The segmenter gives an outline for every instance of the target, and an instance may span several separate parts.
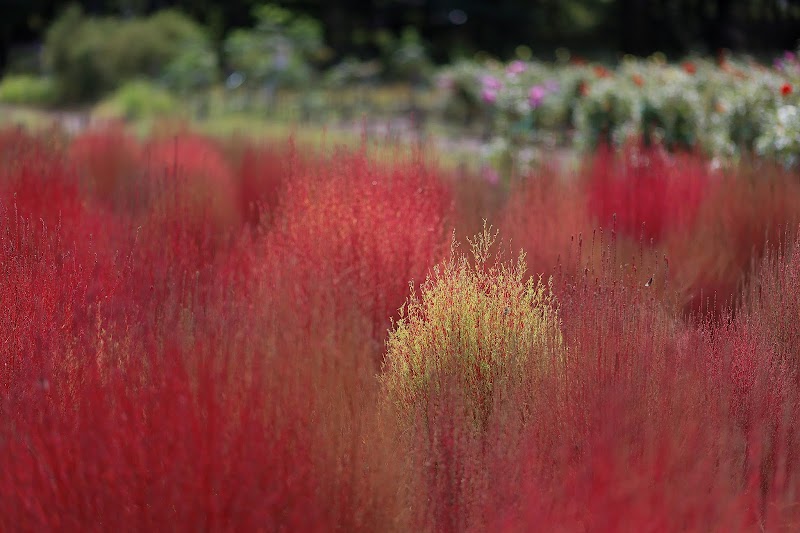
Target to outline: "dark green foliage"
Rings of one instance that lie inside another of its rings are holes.
[[[146,18],[86,17],[78,6],[66,10],[47,31],[44,50],[45,62],[57,80],[62,98],[68,102],[79,102],[94,99],[130,80],[141,77],[160,78],[170,71],[173,83],[181,88],[192,84],[180,76],[188,69],[180,67],[188,53],[197,56],[198,49],[203,60],[203,51],[210,49],[207,38],[199,25],[178,11],[163,11]],[[216,67],[215,62],[206,60],[197,62],[187,61],[195,68],[204,65],[203,78],[213,78]]]

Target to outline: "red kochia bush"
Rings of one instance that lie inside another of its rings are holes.
[[[199,235],[209,231],[212,237],[218,238],[235,229],[241,221],[234,173],[217,145],[208,139],[195,134],[181,133],[172,138],[155,141],[147,147],[146,152],[154,193],[155,213],[160,217],[180,219],[185,227]]]
[[[348,154],[340,153],[325,163],[303,171],[291,178],[266,243],[267,260],[273,273],[285,271],[289,277],[283,282],[296,289],[294,303],[302,309],[321,304],[322,294],[329,304],[359,310],[368,317],[376,342],[383,339],[394,315],[405,300],[410,280],[421,282],[429,269],[441,256],[445,249],[446,238],[444,221],[450,207],[450,195],[432,171],[420,163],[404,162],[387,169],[376,166],[364,153]]]
[[[669,236],[664,243],[669,257],[676,286],[683,296],[686,310],[695,312],[711,310],[717,313],[737,298],[743,282],[768,248],[779,245],[786,236],[790,237],[800,219],[800,185],[794,175],[774,166],[762,163],[756,164],[744,162],[735,169],[727,170],[709,194],[699,211],[693,224],[684,231]]]
[[[622,233],[637,239],[643,231],[645,240],[661,240],[666,233],[682,228],[691,223],[713,178],[707,162],[699,156],[688,154],[670,154],[659,147],[650,148],[631,144],[618,154],[609,148],[602,148],[590,158],[585,172],[588,189],[588,205],[590,214],[604,227],[610,227],[615,214],[617,228]]]
[[[85,131],[71,140],[67,154],[70,164],[74,165],[81,178],[82,184],[88,187],[101,199],[114,205],[137,207],[135,200],[143,195],[145,178],[147,172],[146,163],[142,149],[136,139],[129,135],[119,126],[112,126],[102,129]]]
[[[31,382],[24,403],[13,410],[1,403],[0,448],[7,459],[0,470],[0,529],[86,531],[161,529],[167,527],[179,530],[322,530],[327,509],[313,499],[316,492],[304,412],[292,407],[302,391],[292,388],[289,402],[273,393],[268,402],[269,383],[263,383],[264,369],[243,366],[237,350],[221,346],[229,340],[199,340],[183,349],[171,348],[162,353],[129,353],[126,364],[117,363],[100,368],[90,353],[77,348],[69,374],[64,365]],[[101,339],[85,336],[83,343],[96,343]]]
[[[313,263],[276,272],[287,282],[269,288],[247,268],[254,262],[249,234],[211,254],[201,244],[210,228],[194,226],[195,234],[187,232],[179,210],[160,217],[140,213],[135,222],[149,227],[147,233],[105,214],[58,160],[20,166],[4,172],[0,190],[0,265],[8,284],[0,295],[5,314],[0,315],[0,456],[0,530],[108,530],[175,529],[299,531],[374,530],[401,522],[404,511],[395,496],[389,424],[376,419],[375,347],[371,343],[371,324],[362,317],[359,302],[317,281]],[[296,305],[298,282],[320,295],[344,298],[338,314]],[[327,258],[306,249],[328,274]]]
[[[304,164],[291,145],[281,145],[277,146],[248,144],[243,150],[240,156],[237,169],[239,184],[239,207],[247,222],[254,226],[261,224],[270,224],[274,218],[282,192],[289,178],[295,173],[299,171],[299,167]]]
[[[0,475],[0,530],[55,530],[80,531],[161,529],[168,526],[188,530],[330,530],[331,520],[326,502],[318,503],[308,404],[298,399],[310,397],[287,372],[275,365],[267,371],[257,338],[262,326],[248,317],[253,306],[242,296],[251,292],[221,276],[195,277],[195,266],[182,260],[154,277],[158,290],[142,286],[143,295],[129,286],[142,281],[136,265],[119,264],[113,247],[127,244],[111,224],[88,215],[74,188],[57,164],[39,174],[23,174],[3,183],[20,204],[13,211],[0,201],[0,266],[3,273],[0,357]],[[59,225],[43,224],[39,216],[55,216],[60,210]],[[163,252],[163,239],[139,244]],[[123,279],[101,277],[114,267]],[[95,242],[88,238],[94,231],[101,235]],[[144,251],[139,258],[158,257]]]
[[[587,195],[581,185],[572,181],[564,180],[560,170],[556,169],[548,170],[532,175],[512,189],[509,201],[503,213],[500,225],[504,235],[516,247],[520,247],[526,251],[526,259],[532,274],[543,274],[547,276],[555,272],[557,265],[565,263],[570,252],[570,246],[581,233],[589,235],[593,227],[585,208]]]
[[[427,488],[414,503],[419,530],[452,531],[628,531],[706,531],[718,528],[727,531],[791,529],[800,516],[796,503],[800,480],[796,454],[797,422],[793,414],[799,406],[795,388],[787,387],[797,373],[785,372],[753,333],[753,320],[742,315],[725,328],[711,323],[697,327],[675,319],[638,277],[607,260],[601,267],[561,280],[559,307],[566,350],[561,360],[552,361],[553,373],[528,376],[525,385],[505,391],[505,400],[498,402],[483,434],[473,431],[456,390],[444,384],[440,401],[429,405],[427,433],[435,438],[410,440],[409,477]],[[746,355],[731,367],[726,349]],[[734,373],[710,371],[719,362]],[[782,310],[795,309],[782,298]],[[794,278],[788,277],[779,284],[783,288]]]

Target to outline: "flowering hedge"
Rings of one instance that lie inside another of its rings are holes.
[[[796,90],[800,83],[800,63],[794,53],[788,52],[770,67],[746,59],[732,59],[722,56],[717,60],[693,59],[671,65],[658,55],[645,60],[626,58],[613,69],[578,61],[556,64],[516,61],[506,64],[498,62],[460,62],[441,70],[438,86],[442,89],[447,114],[459,114],[467,121],[483,120],[487,136],[494,137],[494,151],[513,151],[546,135],[569,136],[582,149],[592,149],[602,142],[621,143],[633,136],[642,137],[646,143],[659,142],[672,149],[699,149],[713,157],[735,157],[752,154],[770,157],[790,166],[796,164],[800,155],[800,99]]]

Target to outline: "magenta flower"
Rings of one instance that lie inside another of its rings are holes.
[[[506,72],[508,75],[515,76],[523,73],[527,70],[527,66],[524,62],[519,60],[515,60],[508,65]]]
[[[548,94],[557,93],[560,89],[560,85],[558,81],[553,79],[549,79],[544,83],[544,87]]]
[[[530,107],[534,109],[538,108],[541,104],[544,98],[547,94],[547,90],[540,85],[535,85],[530,89],[529,96],[529,103]]]
[[[495,91],[499,91],[502,87],[502,83],[496,78],[490,75],[482,75],[481,78],[481,83],[484,90],[489,89]]]
[[[489,88],[483,87],[481,94],[482,100],[486,103],[491,104],[495,104],[497,97],[497,90]]]

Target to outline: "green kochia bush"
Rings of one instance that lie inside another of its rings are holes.
[[[410,422],[450,386],[456,385],[463,400],[464,416],[479,427],[484,427],[499,396],[512,389],[515,383],[528,383],[538,375],[553,371],[558,361],[562,343],[555,301],[548,286],[525,276],[525,255],[521,252],[516,262],[503,262],[500,256],[490,256],[490,250],[498,235],[485,227],[483,231],[471,242],[473,260],[460,253],[454,243],[450,259],[435,269],[417,293],[413,292],[394,329],[390,333],[382,380],[388,398],[398,410],[400,419]]]

